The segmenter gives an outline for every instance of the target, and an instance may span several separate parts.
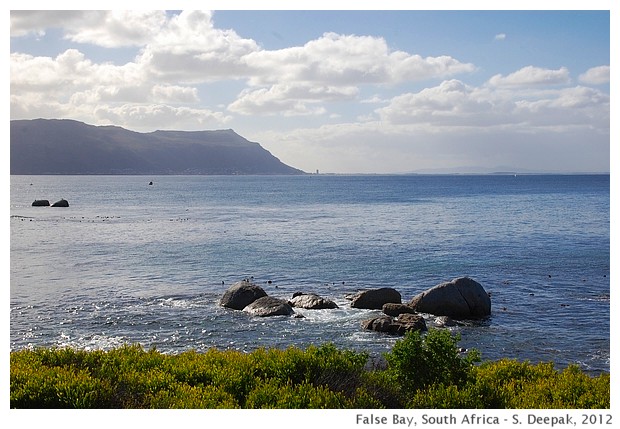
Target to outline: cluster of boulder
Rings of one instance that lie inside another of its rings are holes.
[[[454,320],[475,319],[485,318],[491,314],[491,303],[489,295],[479,283],[468,277],[461,277],[448,282],[441,283],[416,295],[408,303],[403,303],[401,294],[393,288],[383,288],[360,291],[353,295],[345,297],[350,301],[351,308],[382,310],[383,315],[362,321],[362,328],[375,331],[401,335],[409,331],[419,331],[428,329],[422,313],[438,316],[434,323],[441,326],[450,326],[455,324]],[[243,311],[253,316],[265,317],[270,316],[285,316],[304,317],[295,312],[294,308],[315,309],[334,309],[339,307],[335,302],[312,293],[295,292],[290,300],[272,297],[267,294],[264,289],[247,279],[234,284],[225,292],[220,301],[220,306]]]
[[[50,206],[50,204],[49,200],[42,199],[40,200],[35,200],[32,204],[33,207]],[[60,200],[52,204],[51,203],[51,207],[69,207],[69,204],[67,200],[63,199]]]
[[[292,316],[301,317],[301,315],[296,314],[292,307],[311,309],[322,309],[339,308],[333,301],[314,294],[307,294],[300,292],[296,292],[290,301],[269,296],[264,289],[247,279],[245,279],[234,284],[225,292],[220,301],[221,306],[237,310],[241,310],[253,316],[265,317],[270,316]]]

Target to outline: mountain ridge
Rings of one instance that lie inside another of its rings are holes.
[[[15,175],[60,174],[135,174],[139,175],[156,174],[220,175],[236,174],[241,175],[306,174],[300,170],[283,163],[258,143],[249,141],[231,129],[194,131],[161,130],[145,133],[133,131],[114,125],[96,126],[69,119],[31,119],[27,120],[11,120],[10,125],[10,173]]]

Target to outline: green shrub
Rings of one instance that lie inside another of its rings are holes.
[[[474,365],[480,354],[474,351],[462,356],[457,348],[458,336],[452,336],[449,331],[430,330],[426,335],[409,334],[395,344],[392,351],[386,354],[388,369],[364,370],[367,354],[338,349],[331,344],[311,346],[304,350],[292,347],[285,350],[260,349],[250,353],[212,350],[202,353],[192,351],[167,356],[154,350],[145,351],[140,346],[126,346],[108,351],[81,351],[69,349],[41,349],[12,352],[10,356],[10,407],[15,408],[356,408],[610,408],[610,375],[590,377],[574,365],[558,372],[549,362],[536,365],[506,359]]]
[[[461,385],[470,379],[474,363],[480,361],[480,355],[475,349],[464,356],[460,355],[458,344],[460,336],[451,334],[448,330],[431,329],[423,336],[417,331],[407,333],[403,339],[396,342],[391,352],[384,354],[388,364],[388,371],[402,388],[405,394],[412,394],[428,386],[437,384],[450,385]]]
[[[501,409],[566,409],[570,408],[593,409],[605,409],[610,407],[610,374],[603,374],[597,377],[591,377],[582,372],[577,366],[570,366],[562,371],[556,371],[552,363],[542,363],[535,365],[526,362],[504,359],[496,362],[486,362],[473,370],[473,376],[468,383],[459,385],[430,385],[416,393],[407,406],[413,408],[470,408]]]

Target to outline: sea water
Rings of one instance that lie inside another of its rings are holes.
[[[610,370],[610,180],[608,175],[423,175],[368,176],[308,175],[294,176],[11,176],[10,243],[10,350],[43,346],[105,349],[136,343],[168,353],[215,348],[249,351],[261,347],[301,347],[328,342],[375,356],[388,352],[399,337],[362,330],[361,322],[382,312],[350,308],[347,296],[363,289],[390,287],[399,290],[405,303],[428,287],[466,275],[478,281],[491,296],[492,315],[482,321],[466,321],[450,329],[461,337],[460,346],[480,350],[483,359],[513,358],[532,362],[551,361],[561,368],[573,362],[592,373]],[[290,299],[294,291],[312,292],[336,301],[338,310],[296,310],[303,318],[280,317],[258,318],[219,306],[219,299],[230,285],[245,278],[251,279],[272,296]],[[69,208],[31,207],[34,199],[60,200],[69,200]],[[434,316],[425,314],[429,327],[434,326]]]

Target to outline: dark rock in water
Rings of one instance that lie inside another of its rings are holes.
[[[35,200],[32,204],[32,206],[50,206],[50,204],[49,200]]]
[[[333,309],[338,308],[338,305],[334,302],[328,299],[319,296],[315,294],[308,294],[300,293],[296,292],[293,297],[289,302],[291,306],[300,308],[311,309]]]
[[[381,316],[371,319],[366,320],[362,322],[362,328],[368,330],[393,334],[403,335],[407,332],[412,331],[420,331],[427,330],[426,324],[424,318],[420,315],[407,313],[403,313],[396,319],[387,315]]]
[[[352,308],[375,309],[382,309],[383,305],[387,303],[401,303],[401,296],[399,292],[392,288],[379,288],[381,289],[376,289],[358,292],[352,299],[351,306]]]
[[[247,306],[256,300],[262,297],[266,297],[267,293],[259,286],[246,280],[243,280],[232,285],[224,294],[220,301],[221,306],[238,310],[242,310]]]
[[[404,313],[414,314],[417,312],[413,308],[406,304],[387,303],[382,306],[382,311],[387,315],[391,316],[396,317]]]
[[[264,317],[284,315],[288,316],[296,314],[288,302],[284,300],[268,296],[264,296],[254,301],[243,309],[243,311],[253,316]]]
[[[51,207],[69,207],[69,204],[67,200],[63,199],[60,200],[51,205]]]
[[[427,326],[425,320],[421,315],[417,314],[405,313],[401,313],[398,317],[395,322],[396,325],[398,325],[398,329],[397,333],[402,334],[406,332],[413,331],[423,331],[427,330]]]
[[[483,318],[490,315],[491,311],[491,303],[489,295],[479,283],[467,277],[461,277],[448,282],[442,283],[415,296],[408,304],[419,312],[428,313],[438,316],[448,316],[455,319],[474,319]]]
[[[390,332],[390,327],[392,324],[394,319],[390,316],[385,315],[374,318],[365,320],[361,322],[362,328],[368,330],[373,330],[379,332]]]

